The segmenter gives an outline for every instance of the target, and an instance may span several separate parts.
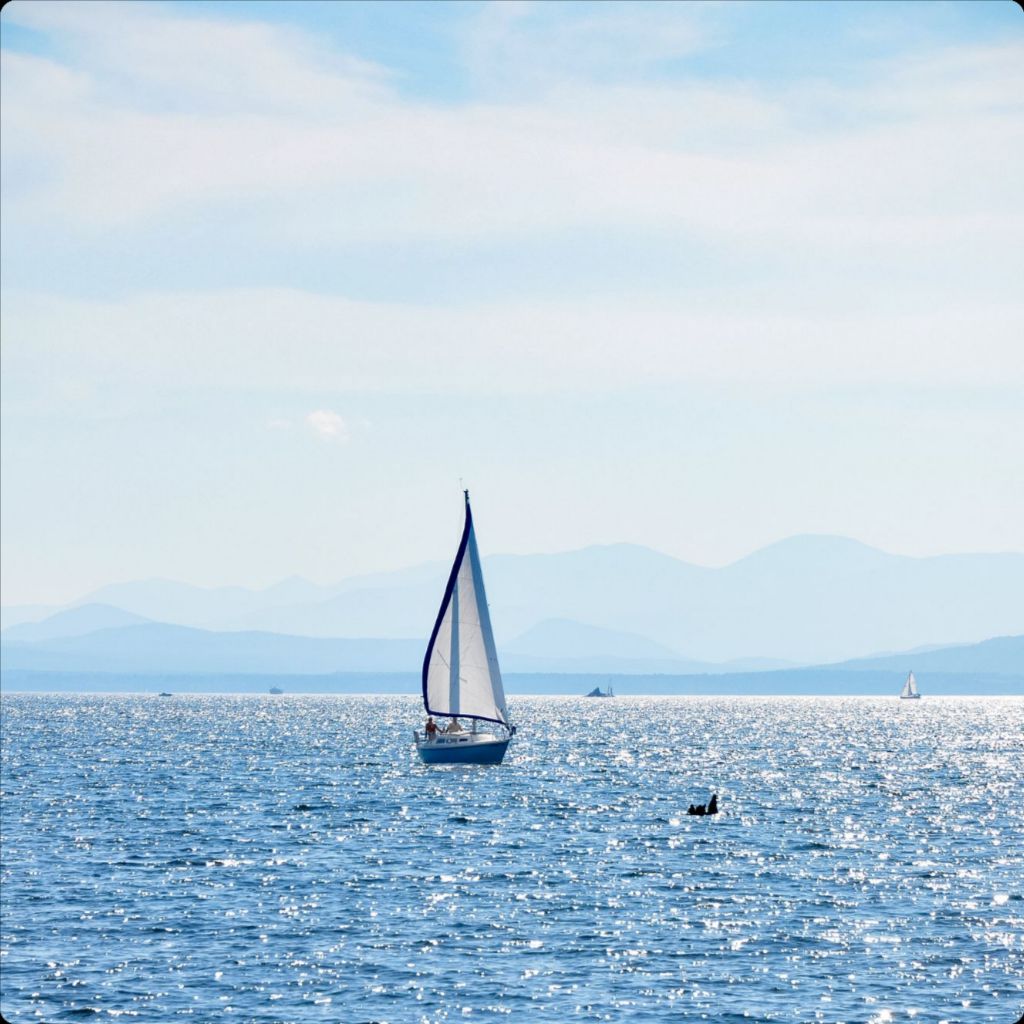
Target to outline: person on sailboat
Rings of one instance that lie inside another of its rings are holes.
[[[464,731],[458,718],[452,718],[446,730],[447,734],[459,733]]]
[[[435,739],[438,731],[437,726],[432,716],[427,719],[425,730],[425,734],[428,739]]]

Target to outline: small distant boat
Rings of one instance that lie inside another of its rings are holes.
[[[607,691],[602,691],[600,687],[596,687],[591,691],[584,695],[590,698],[602,698],[613,697],[615,696],[611,685],[609,684]]]
[[[921,695],[918,690],[916,680],[912,671],[908,675],[900,695],[900,699],[906,700],[913,699],[920,699]]]
[[[284,693],[283,689],[275,686],[270,688],[268,692],[272,695],[281,695]]]
[[[160,698],[161,697],[169,697],[174,695],[170,692],[163,691],[159,693]]]
[[[467,489],[465,496],[465,520],[463,533],[424,659],[422,673],[423,706],[428,716],[450,720],[446,729],[440,730],[428,719],[428,730],[414,732],[415,746],[424,764],[500,764],[515,732],[507,711]],[[470,719],[471,729],[464,729],[459,719]]]

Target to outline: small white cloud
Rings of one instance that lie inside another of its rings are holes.
[[[346,443],[350,437],[349,429],[344,419],[338,414],[329,410],[316,410],[306,415],[306,422],[310,429],[324,440],[342,443]]]

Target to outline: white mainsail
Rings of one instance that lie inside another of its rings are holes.
[[[919,696],[917,685],[913,672],[911,670],[906,680],[900,696],[904,698]]]
[[[489,613],[467,490],[465,494],[465,527],[423,664],[423,696],[425,709],[429,715],[448,717],[458,716],[487,721],[510,727]]]

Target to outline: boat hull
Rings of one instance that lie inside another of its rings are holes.
[[[478,739],[471,734],[463,739],[442,739],[427,741],[417,738],[416,745],[420,757],[424,764],[500,764],[504,757],[511,738],[500,739],[492,737]]]
[[[902,700],[917,700],[921,698],[921,694],[911,694],[909,695],[901,695],[900,698]]]

